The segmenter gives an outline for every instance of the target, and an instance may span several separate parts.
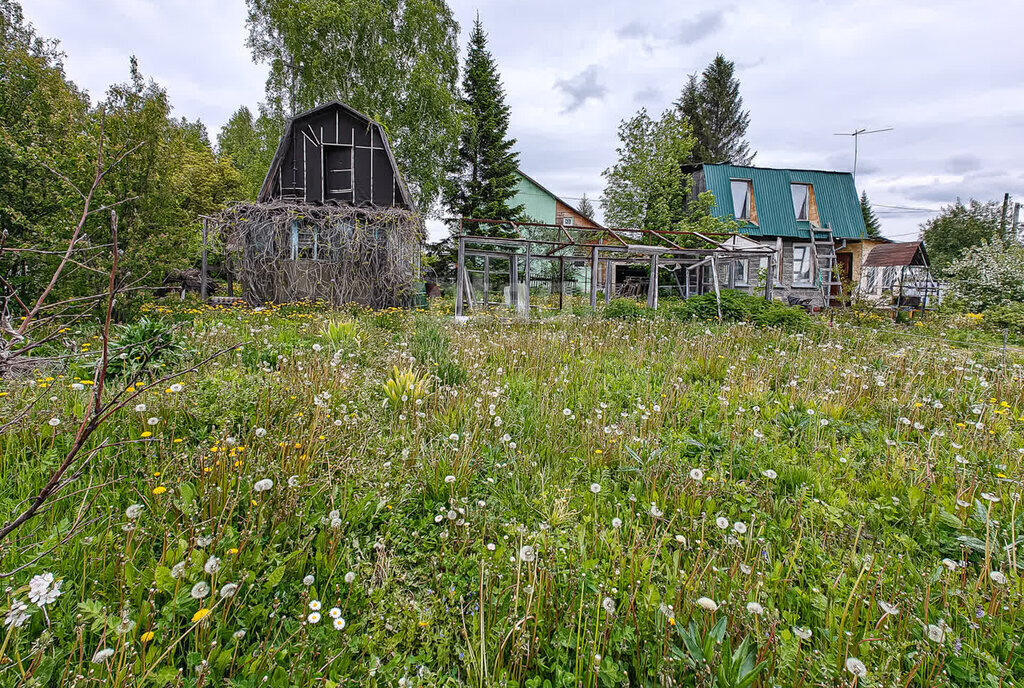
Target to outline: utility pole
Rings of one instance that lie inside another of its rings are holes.
[[[1018,241],[1020,237],[1019,236],[1018,231],[1021,203],[1017,201],[1014,206],[1012,225],[1012,235],[1014,241]]]
[[[859,137],[862,135],[892,131],[894,127],[887,127],[882,129],[868,130],[864,128],[856,129],[852,132],[835,133],[834,135],[849,136],[853,137],[855,148],[854,154],[853,175],[854,179],[856,177],[859,151]]]
[[[1010,194],[1007,191],[1004,195],[1001,214],[1000,229],[1001,238],[1005,241],[1006,237],[1006,228]]]

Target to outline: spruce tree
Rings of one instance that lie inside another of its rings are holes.
[[[880,222],[869,202],[866,191],[862,191],[860,202],[861,210],[867,232],[868,238],[881,238]]]
[[[462,83],[463,125],[459,143],[458,158],[449,185],[447,204],[452,213],[458,216],[507,220],[518,219],[525,207],[509,205],[515,195],[518,178],[518,153],[513,149],[517,141],[508,137],[509,111],[495,61],[487,48],[487,35],[478,16],[470,37]]]
[[[590,199],[584,193],[580,200],[577,210],[580,214],[588,218],[593,219],[595,213],[595,209]]]
[[[676,106],[690,124],[697,143],[691,154],[690,162],[711,163],[729,163],[737,165],[750,165],[756,154],[751,149],[745,138],[750,119],[749,112],[743,109],[743,100],[739,93],[739,81],[734,74],[734,63],[720,54],[704,69],[699,81],[695,75],[691,75]]]

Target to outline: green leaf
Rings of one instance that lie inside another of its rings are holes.
[[[274,588],[281,583],[287,568],[286,565],[280,565],[267,577],[266,587],[270,589]]]

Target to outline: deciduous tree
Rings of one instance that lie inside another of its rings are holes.
[[[944,207],[939,215],[921,224],[922,234],[932,267],[941,274],[969,248],[990,240],[997,235],[1000,221],[1000,205],[995,202],[982,203],[971,198],[966,205],[958,199],[955,203]]]

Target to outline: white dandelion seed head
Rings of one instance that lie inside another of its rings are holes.
[[[255,436],[259,438],[263,438],[267,435],[267,431],[264,427],[260,427],[255,430]]]
[[[302,580],[303,585],[307,587],[312,586],[316,578],[311,574],[307,574]]]
[[[752,601],[747,603],[746,608],[748,612],[756,616],[763,615],[764,609],[762,605],[754,601]]]
[[[444,480],[446,484],[452,484],[456,481],[456,477],[453,475],[447,475]]]
[[[702,481],[704,477],[704,472],[699,468],[694,468],[690,470],[689,475],[692,480],[698,482]]]
[[[590,490],[593,494],[597,494],[601,492],[601,488],[602,489],[600,484],[595,482],[590,485]]]
[[[153,426],[157,425],[159,422],[159,418],[155,417],[150,417],[147,421],[147,425]]]
[[[114,655],[114,650],[108,647],[106,647],[97,650],[92,657],[91,662],[95,664],[102,664]]]
[[[804,640],[808,640],[812,637],[812,633],[811,629],[801,627],[797,627],[793,626],[792,631],[799,639]]]
[[[258,493],[261,493],[272,489],[274,483],[270,478],[265,478],[256,482],[253,487],[253,490]]]
[[[616,607],[614,599],[610,597],[605,597],[602,602],[602,606],[604,610],[608,614],[614,614]]]
[[[204,599],[211,591],[209,584],[204,581],[200,581],[193,585],[190,591],[190,596],[194,599]]]
[[[747,527],[745,523],[741,522],[735,522],[733,525],[733,529],[736,533],[741,535],[747,533]]]
[[[142,413],[146,411],[148,406],[144,403],[140,403],[134,406],[134,408],[135,412]]]
[[[208,574],[213,574],[217,572],[220,568],[221,560],[215,556],[211,555],[208,559],[204,565],[204,571]]]
[[[133,504],[126,508],[125,513],[126,517],[130,520],[136,520],[142,513],[145,507],[141,504]]]
[[[537,557],[536,551],[532,545],[524,545],[520,548],[519,555],[520,560],[527,563],[531,563],[535,561]]]
[[[863,678],[867,676],[867,669],[865,664],[860,659],[851,656],[847,658],[845,665],[848,672],[859,678]]]
[[[762,471],[762,475],[769,480],[773,480],[777,478],[777,472],[772,469],[767,469]]]
[[[49,419],[48,424],[53,427],[60,425],[61,421],[60,419],[56,417],[51,417],[53,418]]]
[[[622,524],[623,524],[622,519],[618,517],[614,517],[611,522],[612,527],[616,529],[621,528]]]
[[[710,612],[715,612],[718,608],[718,604],[713,600],[707,597],[701,596],[696,601],[696,605],[700,607],[704,610]]]
[[[720,516],[716,518],[716,525],[719,529],[724,530],[728,529],[730,525],[729,521],[725,516]]]
[[[220,588],[219,594],[222,599],[232,598],[237,592],[239,586],[234,583],[227,583]]]

